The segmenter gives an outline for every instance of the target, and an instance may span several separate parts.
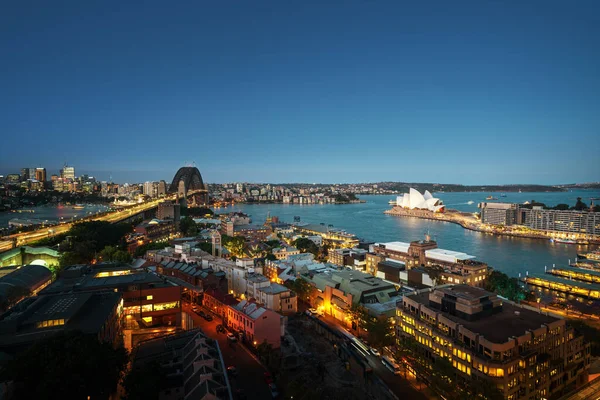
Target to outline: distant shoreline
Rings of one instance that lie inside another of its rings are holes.
[[[495,228],[487,226],[483,224],[473,217],[471,213],[467,213],[454,210],[448,210],[444,213],[436,213],[426,210],[409,210],[395,206],[392,209],[384,211],[385,214],[403,217],[408,217],[432,220],[443,222],[449,222],[459,225],[468,230],[502,236],[509,236],[513,237],[546,240],[550,240],[554,235],[544,231],[527,232],[517,231],[522,227],[516,226],[513,228],[509,227]],[[587,239],[588,243],[579,243],[576,245],[600,244],[600,239]]]

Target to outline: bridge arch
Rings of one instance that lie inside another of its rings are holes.
[[[202,177],[197,167],[181,167],[177,172],[169,188],[169,193],[177,193],[178,191],[180,182],[183,182],[185,193],[186,193],[190,190],[204,190],[206,189],[204,185]]]

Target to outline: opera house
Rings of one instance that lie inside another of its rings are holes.
[[[434,212],[445,212],[445,206],[441,200],[437,198],[434,198],[430,192],[426,190],[424,194],[422,194],[415,189],[411,188],[408,193],[397,197],[396,206],[411,209],[419,209],[428,210]]]

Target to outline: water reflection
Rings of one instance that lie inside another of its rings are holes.
[[[579,246],[549,242],[545,240],[525,239],[471,231],[452,223],[400,217],[382,214],[389,207],[388,202],[392,196],[363,196],[367,203],[343,205],[318,205],[260,204],[237,205],[233,208],[217,210],[221,212],[240,211],[250,214],[254,223],[263,223],[268,212],[273,216],[277,216],[284,222],[293,222],[294,216],[300,216],[302,222],[331,224],[336,228],[345,229],[364,239],[381,242],[394,241],[408,241],[420,239],[428,232],[437,242],[443,248],[469,253],[493,267],[512,276],[529,272],[544,272],[544,266],[566,265],[569,259],[574,260],[577,252],[588,251],[588,246]],[[537,193],[507,194],[505,201],[517,201],[516,197],[545,201],[549,204],[566,203],[574,203],[570,198],[585,197],[600,197],[600,191],[586,191],[582,193]],[[476,193],[440,193],[450,199],[454,198],[456,203],[462,203],[472,211],[477,210],[466,204],[468,200],[483,201],[475,196],[484,197],[488,194]]]

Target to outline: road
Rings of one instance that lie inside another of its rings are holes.
[[[171,195],[166,197],[135,205],[125,209],[98,216],[85,217],[73,222],[61,223],[61,224],[43,228],[34,231],[21,233],[5,236],[0,239],[0,252],[7,251],[12,249],[14,240],[16,239],[16,247],[27,245],[42,239],[50,237],[67,232],[75,223],[83,221],[105,221],[115,223],[125,219],[132,215],[140,213],[156,207],[162,201],[175,199],[177,195]],[[189,191],[187,195],[193,195],[197,191]]]
[[[267,385],[264,380],[264,373],[266,370],[244,346],[238,343],[230,344],[226,337],[226,333],[218,333],[216,330],[217,325],[222,323],[220,318],[213,313],[213,321],[207,321],[192,311],[189,303],[184,303],[183,310],[189,314],[193,320],[195,326],[203,330],[208,336],[217,340],[221,350],[226,367],[231,366],[235,366],[238,371],[238,375],[230,379],[235,400],[236,396],[235,393],[237,389],[242,389],[249,400],[262,400],[271,399],[271,393]],[[201,308],[203,311],[208,312],[208,309]]]
[[[360,351],[367,359],[370,366],[373,370],[373,373],[382,380],[393,393],[400,399],[409,399],[424,400],[432,398],[435,398],[426,390],[421,391],[412,386],[410,382],[402,376],[394,374],[381,363],[381,358],[365,352]],[[338,320],[328,315],[325,315],[318,318],[334,329],[343,329],[350,335],[355,336],[341,325]],[[299,302],[298,307],[299,310],[304,312],[307,307],[304,303]],[[394,356],[390,354],[386,354],[389,356]],[[423,392],[428,392],[427,395]]]

